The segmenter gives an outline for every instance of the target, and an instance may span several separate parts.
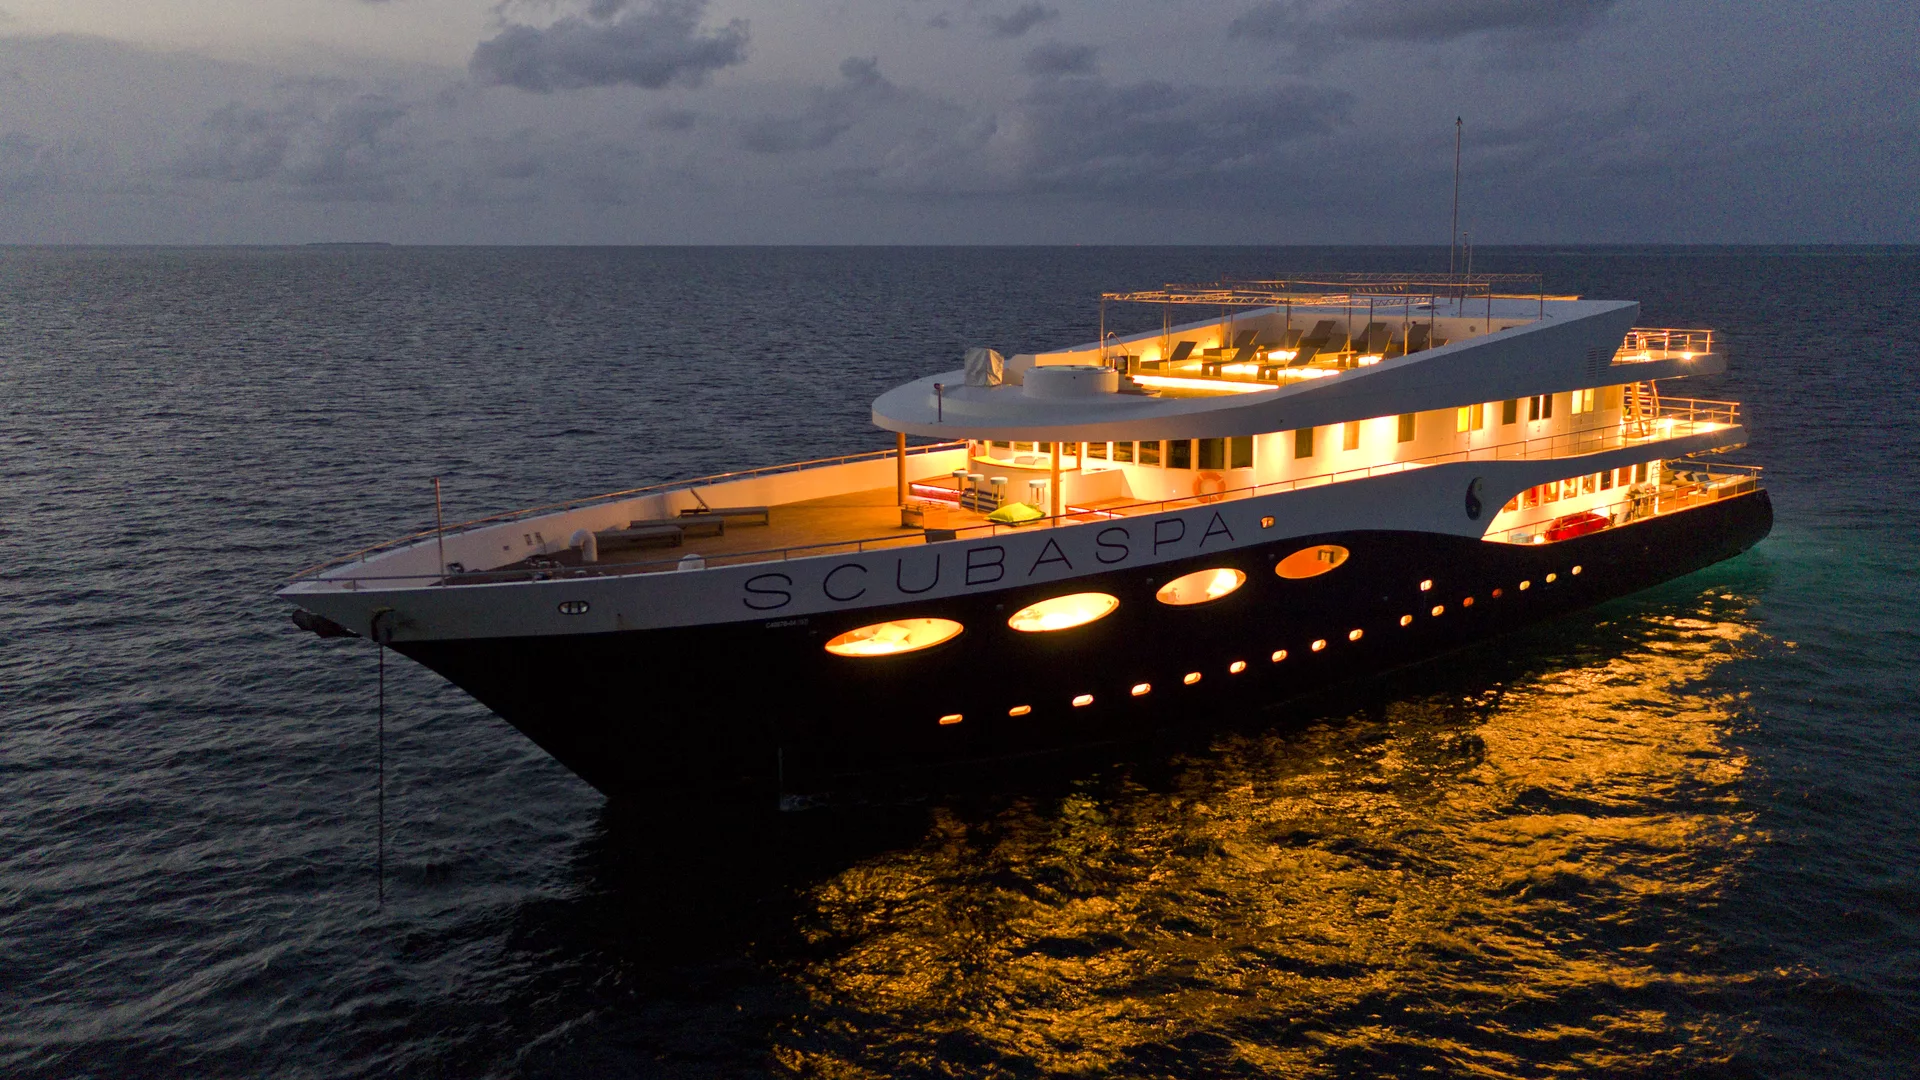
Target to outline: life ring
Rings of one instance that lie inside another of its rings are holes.
[[[1221,473],[1212,470],[1199,473],[1193,484],[1193,493],[1200,502],[1209,503],[1220,501],[1224,496],[1226,481]]]

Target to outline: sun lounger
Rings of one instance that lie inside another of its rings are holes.
[[[678,512],[680,518],[709,516],[733,523],[737,526],[765,526],[769,524],[769,509],[765,506],[741,506],[737,507],[708,507],[683,509]]]
[[[677,547],[682,545],[685,535],[681,525],[662,522],[633,522],[628,528],[603,530],[594,534],[600,552],[633,548]]]
[[[1142,361],[1139,365],[1140,370],[1156,370],[1180,363],[1189,358],[1194,351],[1196,343],[1190,340],[1184,340],[1175,344],[1173,351],[1163,360]]]

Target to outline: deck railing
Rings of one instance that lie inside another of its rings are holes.
[[[1547,543],[1691,508],[1750,492],[1758,488],[1762,470],[1760,466],[1680,459],[1667,462],[1662,471],[1662,483],[1613,489],[1621,494],[1609,502],[1596,504],[1570,514],[1544,519],[1487,539],[1505,543],[1530,544]],[[1551,536],[1556,531],[1566,534],[1560,537]]]
[[[1613,357],[1612,363],[1621,364],[1670,359],[1676,357],[1688,359],[1712,352],[1713,331],[1698,329],[1632,328]]]

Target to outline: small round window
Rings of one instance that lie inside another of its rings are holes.
[[[1163,603],[1175,606],[1183,606],[1206,603],[1226,596],[1240,588],[1246,582],[1246,575],[1237,569],[1217,568],[1193,572],[1169,581],[1156,592],[1156,599]]]
[[[872,624],[838,635],[826,643],[825,649],[834,655],[854,657],[873,657],[894,655],[926,649],[949,640],[962,632],[963,625],[951,620],[932,618],[911,618]]]
[[[1348,549],[1337,545],[1319,545],[1297,551],[1283,559],[1276,566],[1276,573],[1283,578],[1300,579],[1311,578],[1330,571],[1342,565],[1349,557]]]
[[[1118,598],[1106,593],[1088,592],[1065,595],[1045,600],[1017,611],[1008,619],[1008,625],[1014,630],[1028,633],[1059,631],[1091,623],[1111,613],[1119,604]]]

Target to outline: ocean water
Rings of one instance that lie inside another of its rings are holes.
[[[385,904],[375,898],[375,650],[298,633],[270,593],[298,567],[431,523],[434,475],[453,519],[687,475],[886,446],[866,418],[872,397],[984,343],[1009,353],[1093,337],[1099,290],[1313,269],[1433,269],[1446,255],[1430,249],[0,249],[0,1076],[719,1076],[1920,1076],[1920,454],[1920,249],[1534,249],[1478,251],[1478,268],[1544,271],[1551,290],[1643,300],[1645,325],[1715,326],[1734,357],[1731,373],[1673,393],[1743,399],[1775,503],[1775,533],[1748,555],[1643,594],[1374,683],[1085,754],[951,772],[900,790],[783,815],[681,802],[617,811],[457,690],[402,660],[387,667]]]

